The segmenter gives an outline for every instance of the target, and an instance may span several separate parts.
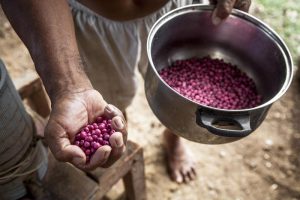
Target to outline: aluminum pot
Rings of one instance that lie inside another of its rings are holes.
[[[218,26],[212,24],[211,17],[213,6],[199,4],[182,7],[174,10],[161,17],[154,25],[149,34],[147,42],[147,52],[149,63],[145,79],[145,91],[148,102],[153,112],[164,125],[176,134],[191,141],[208,144],[218,144],[230,142],[240,139],[255,131],[264,120],[271,105],[286,92],[292,80],[293,72],[292,60],[288,49],[282,39],[267,25],[253,16],[235,9],[228,18]],[[214,58],[219,58],[236,65],[255,81],[258,91],[263,96],[263,102],[259,105],[250,109],[232,110],[220,109],[198,104],[184,97],[167,85],[157,72],[168,66],[174,61],[194,57],[203,57],[208,55]]]

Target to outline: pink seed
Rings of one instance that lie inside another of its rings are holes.
[[[98,126],[100,130],[104,129],[106,126],[106,124],[102,122],[103,123],[98,124],[100,125]]]
[[[257,92],[257,90],[254,81],[241,71],[236,66],[219,59],[213,59],[209,57],[202,58],[194,58],[176,61],[170,66],[159,71],[161,77],[168,85],[181,94],[195,102],[200,104],[223,109],[241,109],[252,108],[262,103],[262,97]]]
[[[87,125],[81,131],[75,135],[75,139],[74,144],[78,146],[84,151],[87,158],[87,162],[89,162],[91,157],[95,152],[95,151],[103,145],[110,145],[109,140],[111,132],[112,133],[116,131],[111,128],[111,119],[107,119],[104,117],[99,116],[101,117],[97,117],[95,122]]]
[[[95,132],[97,135],[100,135],[101,133],[100,129],[96,129]]]
[[[104,140],[108,141],[110,137],[110,135],[108,134],[104,134],[103,137]]]
[[[80,133],[80,137],[83,139],[86,138],[87,134],[85,131],[83,131]]]
[[[85,143],[84,141],[84,147],[86,148],[90,147],[90,143],[86,141]]]
[[[104,134],[108,132],[106,128],[104,128],[104,130],[103,128],[101,132]]]
[[[93,125],[88,125],[89,130],[91,131],[95,128],[94,127]]]
[[[94,141],[93,140],[92,136],[88,136],[84,139],[87,141],[90,142]]]
[[[99,138],[98,137],[97,135],[92,135],[93,141],[95,141]]]
[[[88,148],[85,152],[86,155],[90,155],[91,152]]]
[[[93,148],[97,150],[100,146],[100,144],[98,143],[94,143]]]

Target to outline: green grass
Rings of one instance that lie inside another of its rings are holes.
[[[277,32],[283,39],[287,45],[293,57],[294,63],[299,59],[300,55],[300,0],[253,0],[253,5],[252,14],[265,22]]]

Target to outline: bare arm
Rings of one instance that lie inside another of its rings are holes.
[[[1,0],[3,9],[16,32],[27,47],[34,62],[36,69],[42,80],[52,101],[59,95],[67,90],[77,90],[91,88],[91,85],[89,80],[85,74],[82,66],[76,41],[73,20],[66,0]]]
[[[75,33],[71,13],[66,0],[0,0],[3,8],[8,18],[16,32],[27,47],[34,62],[36,69],[42,80],[49,96],[51,100],[52,108],[49,120],[45,130],[45,137],[52,152],[57,160],[70,162],[79,168],[88,170],[101,166],[107,166],[119,158],[125,150],[125,146],[127,135],[126,124],[122,112],[115,107],[107,104],[98,91],[94,90],[83,69],[76,41]],[[78,147],[72,144],[76,133],[85,125],[95,120],[98,115],[105,115],[112,119],[112,125],[116,132],[110,136],[110,141],[111,147],[106,145],[99,148],[92,157],[89,163],[86,162],[86,157],[83,151]]]

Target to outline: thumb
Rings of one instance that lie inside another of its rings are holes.
[[[212,21],[214,25],[217,25],[221,23],[221,21],[227,18],[231,12],[235,4],[236,0],[219,0],[216,6],[216,7],[213,12],[212,17]]]
[[[79,168],[83,168],[85,166],[86,162],[86,155],[84,153],[78,146],[74,145],[67,145],[63,150],[64,157],[68,158],[65,161],[70,163]]]
[[[54,156],[58,161],[69,162],[76,166],[76,167],[81,168],[85,165],[86,161],[86,157],[83,151],[77,146],[70,143],[70,140],[64,128],[57,123],[51,120],[49,120],[49,122],[46,128],[45,133],[45,138],[47,141],[50,149]]]

